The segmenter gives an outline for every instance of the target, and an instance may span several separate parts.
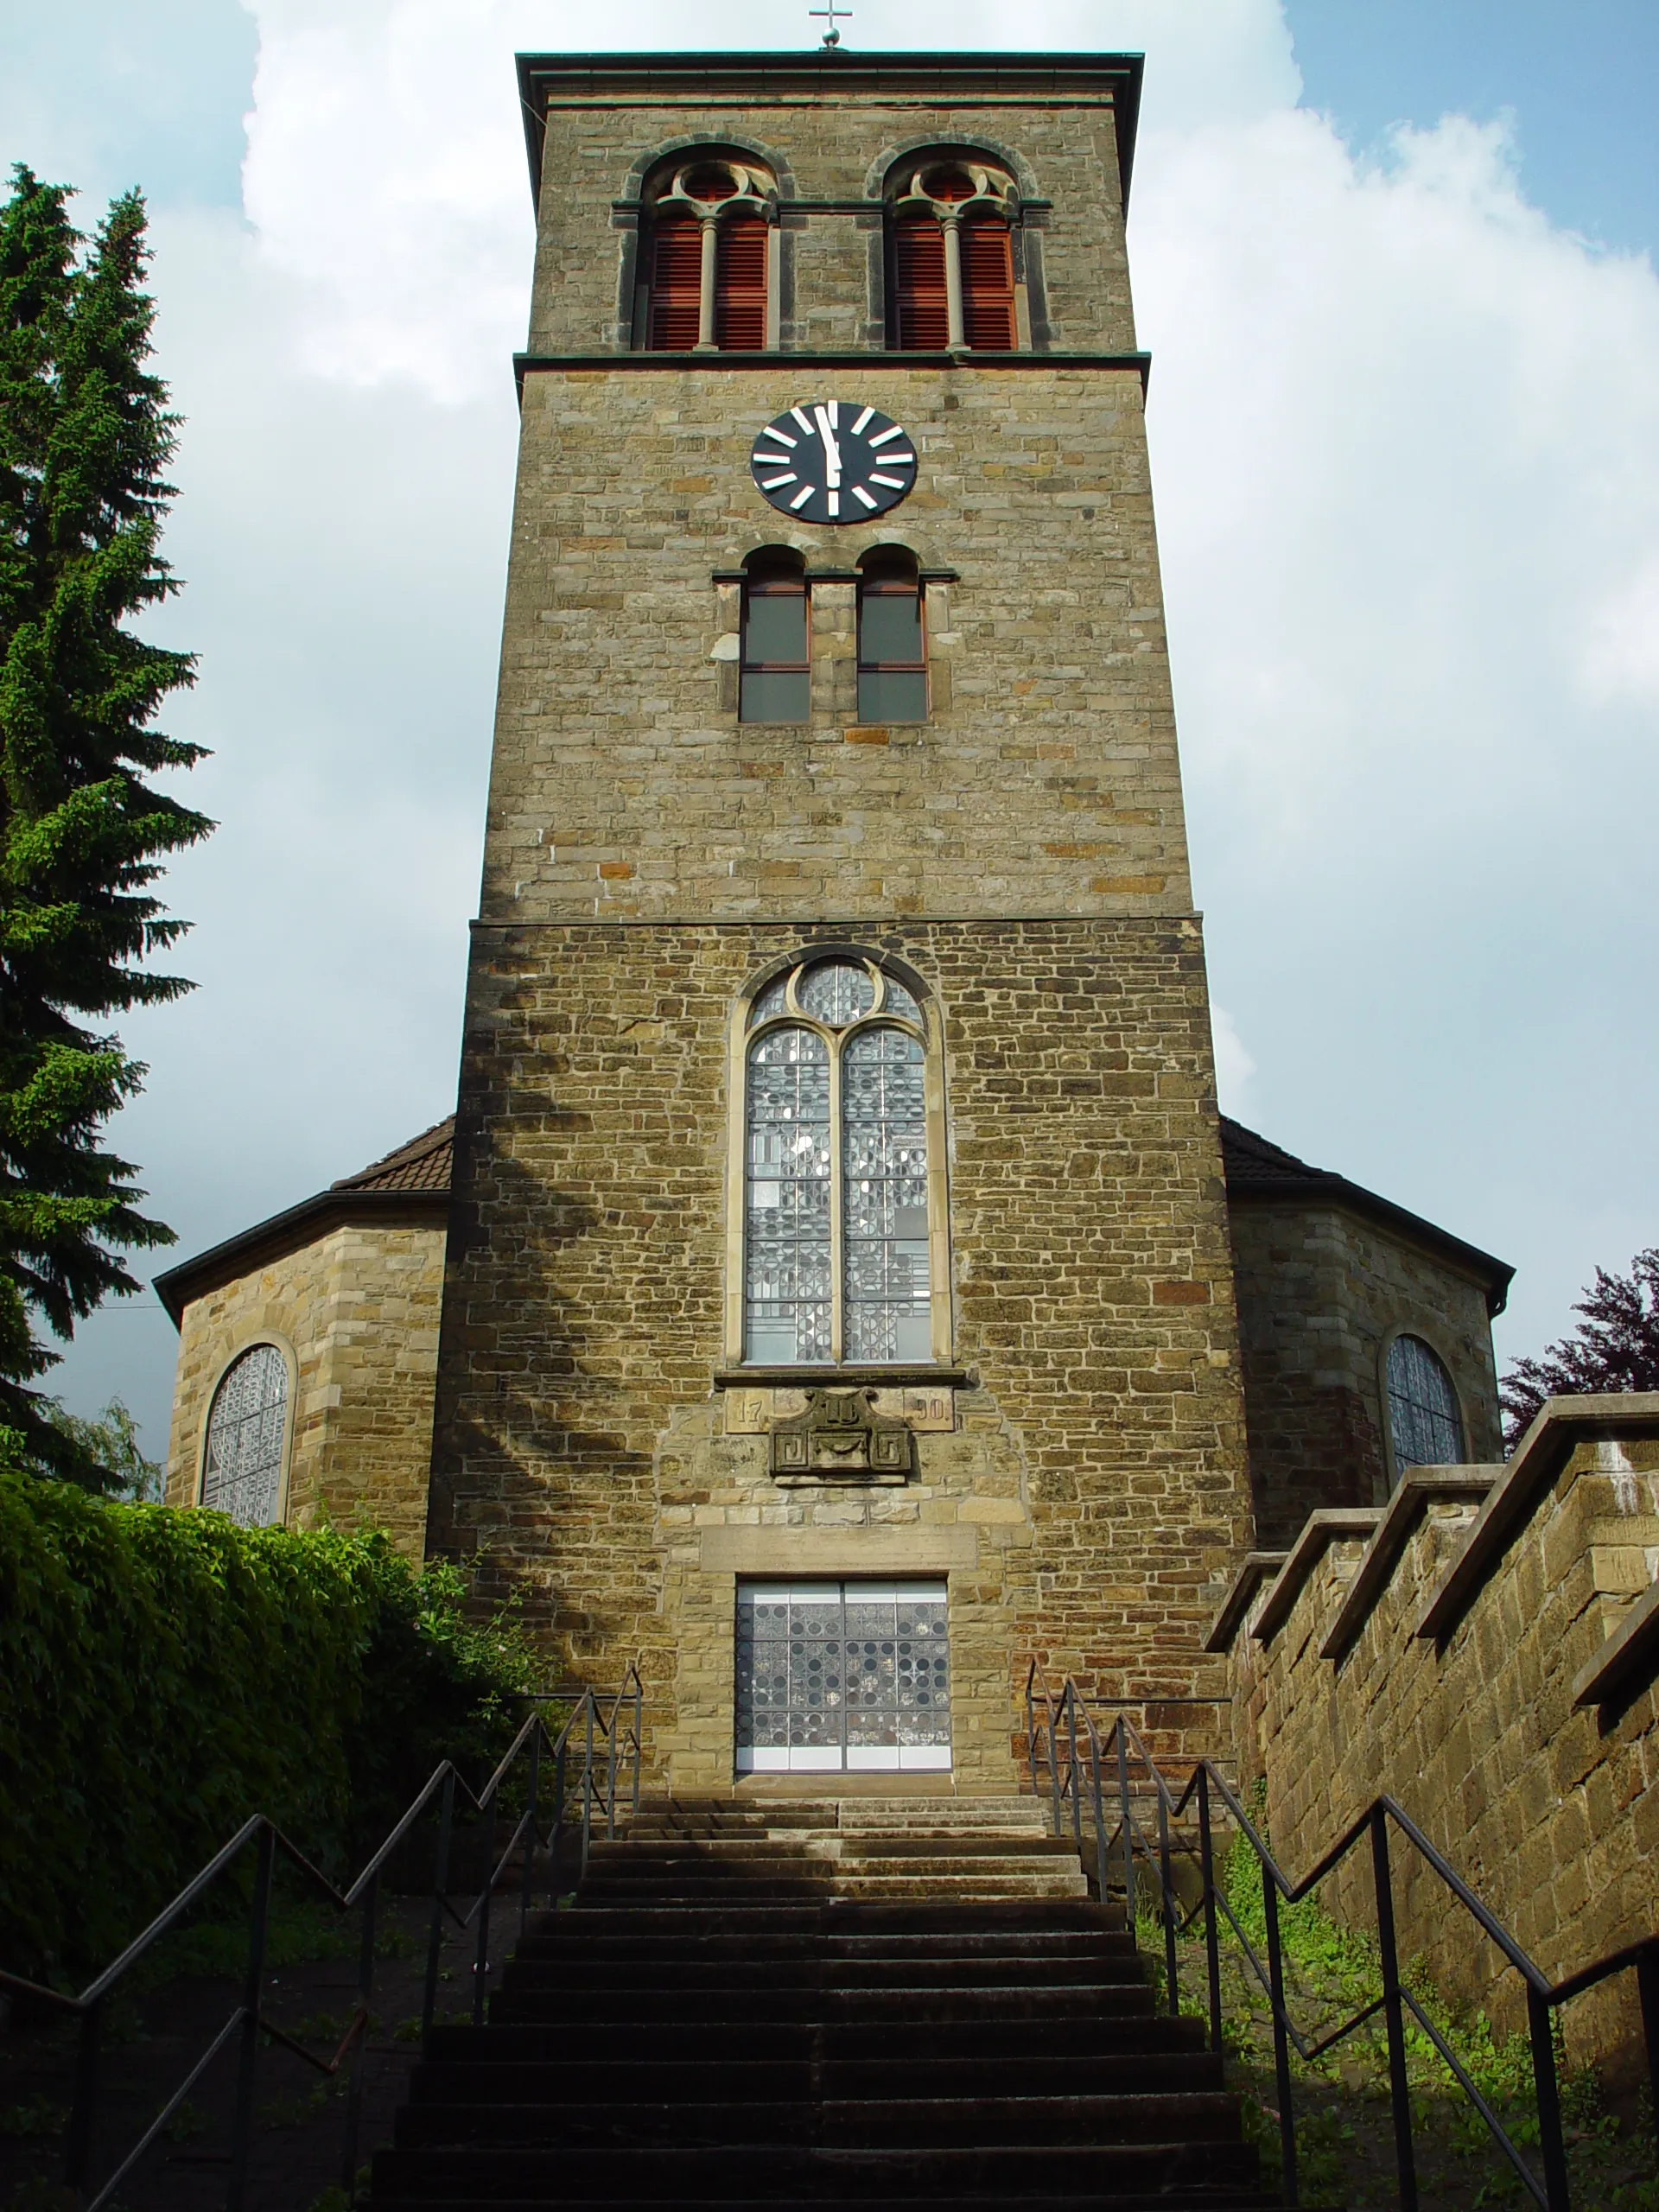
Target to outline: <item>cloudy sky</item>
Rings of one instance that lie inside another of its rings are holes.
[[[1147,84],[1130,232],[1141,339],[1155,356],[1149,416],[1198,899],[1206,912],[1225,1106],[1281,1142],[1389,1194],[1518,1265],[1501,1358],[1559,1334],[1591,1269],[1659,1240],[1652,854],[1659,814],[1659,164],[1649,118],[1659,79],[1659,10],[1641,0],[1029,0],[1018,16],[1030,46],[1143,48]],[[118,1132],[187,1255],[309,1193],[451,1108],[468,916],[474,912],[516,425],[508,355],[524,332],[532,238],[512,52],[591,44],[592,13],[550,0],[65,0],[0,15],[0,155],[83,188],[82,219],[135,181],[152,206],[160,365],[186,418],[168,551],[188,587],[163,627],[201,656],[201,681],[169,726],[214,748],[189,792],[223,827],[172,872],[194,997],[130,1024],[150,1081]],[[90,1411],[119,1390],[163,1447],[175,1338],[149,1295],[97,1318],[58,1372],[70,1403]],[[803,45],[811,37],[804,4],[616,0],[605,16],[608,46]],[[1008,11],[985,0],[856,0],[848,38],[861,47],[1001,43]]]

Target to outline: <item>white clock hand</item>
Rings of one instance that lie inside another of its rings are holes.
[[[824,407],[819,404],[814,407],[814,416],[824,446],[826,464],[826,484],[830,486],[838,486],[841,478],[842,466],[839,445]]]

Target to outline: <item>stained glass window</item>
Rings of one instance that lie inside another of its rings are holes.
[[[951,1765],[946,1586],[939,1582],[848,1582],[739,1585],[736,1617],[737,1767],[739,1771],[942,1770]]]
[[[1390,1437],[1397,1474],[1414,1466],[1460,1464],[1464,1458],[1463,1430],[1455,1389],[1442,1362],[1423,1338],[1402,1334],[1390,1344],[1387,1361],[1387,1383]]]
[[[747,1064],[743,1358],[751,1364],[834,1364],[844,1362],[922,1363],[932,1358],[934,1272],[930,1211],[927,1046],[921,1008],[912,991],[874,961],[841,955],[802,962],[766,984],[751,1003]]]
[[[847,1357],[854,1360],[926,1360],[931,1348],[924,1052],[918,1040],[895,1027],[865,1029],[849,1041],[843,1060],[842,1092]]]
[[[287,1362],[276,1346],[263,1344],[242,1354],[227,1370],[215,1394],[207,1430],[201,1501],[204,1506],[226,1513],[243,1526],[264,1526],[275,1521],[279,1497],[288,1388]]]
[[[829,1053],[825,1039],[809,1028],[772,1029],[751,1046],[748,1058],[747,1188],[746,1196],[747,1357],[761,1363],[823,1363],[831,1359],[830,1103]]]

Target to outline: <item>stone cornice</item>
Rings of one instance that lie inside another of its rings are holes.
[[[697,373],[824,370],[868,372],[879,370],[999,371],[1068,370],[1113,373],[1132,372],[1139,378],[1144,399],[1149,383],[1151,356],[1148,352],[987,352],[983,351],[900,352],[852,348],[828,350],[685,353],[641,351],[546,354],[523,353],[513,354],[514,376],[521,404],[525,377],[540,372],[581,373],[694,372]]]
[[[1289,1555],[1283,1550],[1253,1550],[1246,1554],[1200,1647],[1206,1652],[1223,1653],[1230,1649],[1262,1583],[1276,1576]]]

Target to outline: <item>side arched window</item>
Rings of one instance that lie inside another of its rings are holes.
[[[901,350],[1015,350],[1019,343],[1012,226],[1018,214],[1013,181],[1003,171],[976,160],[935,159],[906,166],[889,201],[890,342]]]
[[[749,163],[704,156],[679,162],[648,188],[644,207],[643,325],[645,347],[652,351],[763,350],[772,342],[773,227],[770,217],[774,183],[766,172]]]
[[[857,665],[858,719],[861,723],[916,723],[926,721],[928,711],[926,664],[921,588],[917,561],[905,548],[890,546],[873,549],[860,558],[857,603]]]
[[[243,1352],[226,1369],[217,1387],[206,1429],[201,1484],[201,1505],[224,1512],[240,1525],[266,1526],[276,1519],[281,1494],[289,1386],[287,1361],[277,1346],[263,1343]]]
[[[741,721],[779,724],[805,723],[810,718],[810,649],[808,593],[803,556],[786,548],[769,548],[750,556],[745,564],[741,613],[739,710]]]
[[[1463,1427],[1455,1389],[1446,1366],[1427,1343],[1415,1335],[1403,1334],[1395,1338],[1387,1351],[1386,1373],[1389,1432],[1396,1476],[1414,1466],[1460,1464],[1465,1457]]]
[[[935,1027],[910,987],[872,957],[842,955],[803,960],[758,993],[743,1020],[742,1257],[738,1356],[753,1366],[922,1363],[948,1356],[950,1340],[943,1171],[943,1093]]]

